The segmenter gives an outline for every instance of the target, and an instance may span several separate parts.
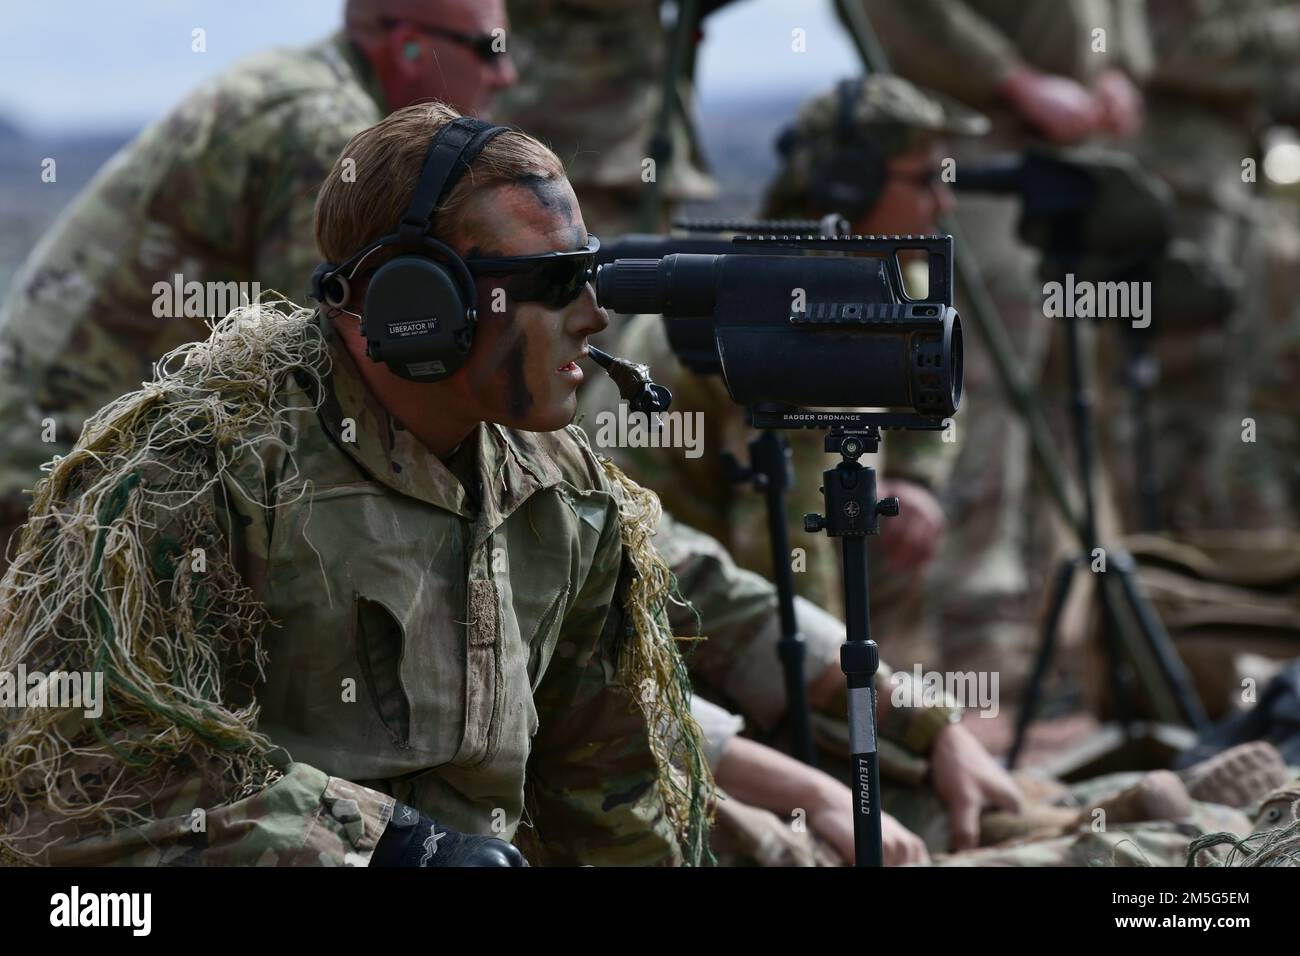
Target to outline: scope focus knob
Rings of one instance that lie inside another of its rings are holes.
[[[900,509],[900,503],[898,497],[890,497],[878,500],[876,507],[876,514],[879,516],[898,516]]]
[[[660,286],[660,260],[655,259],[616,260],[617,268],[609,268],[607,264],[600,267],[597,274],[596,288],[598,301],[601,306],[625,315],[659,313],[662,309]]]
[[[815,513],[806,513],[803,520],[805,532],[816,533],[822,531],[825,527],[825,520],[822,515]]]

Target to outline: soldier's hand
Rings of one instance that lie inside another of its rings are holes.
[[[518,848],[503,840],[485,835],[459,833],[419,813],[413,807],[399,803],[394,808],[393,817],[382,835],[371,860],[371,867],[520,867],[528,865]]]
[[[878,484],[877,497],[897,496],[900,503],[899,515],[881,522],[880,543],[890,567],[902,572],[918,570],[926,565],[933,557],[943,537],[945,520],[942,508],[932,493],[922,486],[910,481],[895,479],[883,479]]]
[[[950,813],[952,825],[952,848],[955,852],[978,846],[980,815],[984,809],[1000,809],[1019,813],[1023,805],[1020,792],[1005,769],[1000,766],[970,732],[958,723],[943,728],[936,737],[930,758],[934,787]]]
[[[1121,137],[1132,136],[1140,130],[1143,122],[1143,104],[1142,95],[1126,74],[1119,69],[1111,68],[1102,72],[1093,84],[1093,90],[1103,110],[1103,126],[1106,131]]]
[[[928,864],[930,860],[929,853],[922,839],[889,814],[883,813],[881,818],[883,855],[885,866],[894,866],[910,864]]]
[[[1103,130],[1104,111],[1100,101],[1090,90],[1068,77],[1044,73],[1022,66],[1012,71],[1002,83],[1000,91],[1022,118],[1049,140],[1065,144],[1078,143]]]
[[[848,787],[836,782],[836,786],[827,788],[823,800],[809,807],[808,823],[812,830],[828,843],[848,865],[855,860],[853,793]],[[881,813],[883,859],[886,866],[929,863],[930,857],[923,841],[888,813]]]

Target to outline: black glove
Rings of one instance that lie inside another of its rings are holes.
[[[397,803],[394,808],[393,817],[380,839],[370,863],[373,867],[520,867],[528,865],[519,850],[511,844],[495,837],[459,833],[439,824],[408,805]]]

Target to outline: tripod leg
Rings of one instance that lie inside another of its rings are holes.
[[[1199,733],[1209,727],[1209,719],[1192,680],[1157,614],[1151,606],[1138,578],[1132,557],[1123,551],[1112,556],[1112,565],[1119,573],[1125,597],[1138,621],[1167,684],[1177,699],[1178,704],[1189,725]]]
[[[850,785],[854,793],[854,825],[856,866],[882,866],[883,862],[880,783],[876,729],[876,704],[875,677],[879,664],[878,646],[870,638],[867,577],[867,554],[864,537],[841,538],[846,584],[846,642],[841,648],[841,666],[848,680],[848,711],[852,775]],[[874,475],[868,482],[874,486]],[[874,492],[870,497],[874,506]]]
[[[1120,618],[1116,602],[1117,598],[1105,572],[1096,583],[1102,611],[1102,635],[1107,655],[1107,670],[1115,716],[1123,730],[1126,739],[1131,738],[1135,711],[1131,697],[1131,686],[1124,673],[1123,666],[1124,655],[1120,640]]]
[[[1059,566],[1053,590],[1049,613],[1044,623],[1041,640],[1034,667],[1017,720],[1013,743],[1007,758],[1007,769],[1014,769],[1022,749],[1029,724],[1033,721],[1038,706],[1043,684],[1055,650],[1055,642],[1059,632],[1059,624],[1078,559],[1067,559]]]
[[[794,756],[809,766],[816,766],[810,708],[805,677],[805,644],[798,630],[794,601],[795,589],[790,560],[790,544],[786,513],[786,492],[792,479],[788,440],[784,436],[768,428],[749,444],[752,473],[764,476],[765,501],[782,636],[778,644],[778,654],[782,664]]]

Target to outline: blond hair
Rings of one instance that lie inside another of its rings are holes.
[[[318,250],[327,261],[341,262],[372,241],[395,231],[417,187],[429,144],[438,131],[462,115],[440,101],[407,106],[354,136],[336,162],[317,196],[314,231]],[[465,207],[470,196],[479,190],[532,177],[547,179],[563,178],[565,174],[560,160],[547,146],[519,131],[507,131],[490,140],[439,207],[431,234],[447,244],[469,225]],[[397,252],[384,248],[367,261],[368,268],[381,264]]]

